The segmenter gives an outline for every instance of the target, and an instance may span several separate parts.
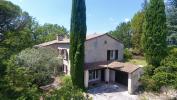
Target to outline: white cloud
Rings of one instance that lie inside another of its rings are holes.
[[[125,22],[129,22],[131,20],[129,18],[125,18],[124,20]]]
[[[23,2],[25,0],[20,0],[20,2]]]
[[[111,21],[115,21],[115,19],[111,17],[108,19]]]

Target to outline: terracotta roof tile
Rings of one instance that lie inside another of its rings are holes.
[[[70,40],[68,39],[64,39],[61,41],[55,40],[47,42],[37,45],[33,46],[36,47],[42,47],[47,46],[53,44],[58,44],[56,43],[61,44],[69,44]],[[95,34],[87,35],[86,38],[87,41],[91,39],[92,39],[105,35],[107,35],[113,38],[114,39],[116,38],[114,38],[106,33],[107,34]],[[116,40],[120,42],[120,41],[116,39]]]
[[[111,62],[105,61],[104,62],[100,62],[90,63],[86,63],[84,69],[87,70],[99,69],[106,68],[110,68],[115,70],[119,70],[124,72],[131,73],[138,69],[139,68],[141,67],[138,66],[133,64],[120,62],[116,61]]]

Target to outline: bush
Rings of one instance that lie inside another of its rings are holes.
[[[62,81],[61,86],[62,84],[61,88],[60,88],[56,90],[55,90],[48,95],[44,97],[46,100],[72,100],[70,99],[75,100],[85,100],[85,98],[83,94],[83,91],[82,90],[77,88],[73,86],[71,79],[69,76],[66,76],[62,78],[61,81]]]
[[[144,74],[141,78],[141,81],[143,86],[145,90],[158,91],[163,87],[172,87],[177,89],[177,48],[175,47],[170,47],[169,50],[168,56],[164,57],[166,58],[161,61],[161,66],[155,67],[154,67],[150,65],[146,66],[144,69]]]
[[[127,47],[124,51],[124,60],[127,61],[130,59],[132,59],[132,55],[133,57],[132,53],[132,51],[131,53]]]
[[[32,48],[33,49],[28,48],[19,53],[16,57],[14,63],[18,66],[24,68],[29,69],[29,70],[33,76],[34,80],[33,83],[38,85],[39,86],[43,86],[53,82],[53,80],[52,76],[56,75],[57,69],[61,64],[61,63],[60,59],[56,58],[58,57],[57,51],[51,48],[40,48],[36,49]]]

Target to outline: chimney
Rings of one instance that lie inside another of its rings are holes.
[[[57,41],[62,41],[64,38],[64,36],[62,35],[57,35],[56,38]]]

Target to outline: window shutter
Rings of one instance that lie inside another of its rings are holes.
[[[107,50],[107,59],[109,62],[110,58],[110,50]]]
[[[118,50],[115,50],[115,60],[118,60]]]

